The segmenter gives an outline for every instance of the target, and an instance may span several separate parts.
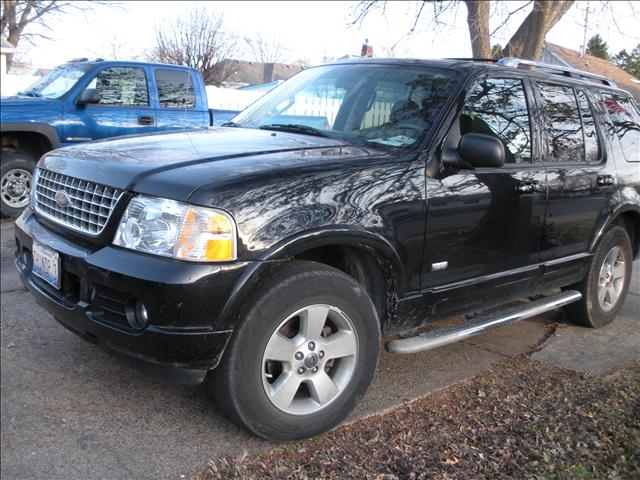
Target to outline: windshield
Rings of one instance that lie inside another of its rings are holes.
[[[51,99],[56,99],[61,97],[69,91],[77,82],[91,67],[90,65],[66,64],[56,68],[37,81],[25,90],[18,94],[22,95],[38,97],[43,97]]]
[[[454,72],[443,69],[421,66],[366,64],[345,64],[321,66],[303,71],[267,94],[234,118],[231,124],[235,126],[290,131],[348,140],[360,143],[371,143],[396,147],[409,147],[417,143],[426,135],[452,91],[456,81]]]

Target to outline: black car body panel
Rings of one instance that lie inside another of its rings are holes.
[[[242,319],[243,299],[284,262],[313,252],[334,255],[336,246],[370,254],[383,276],[387,295],[382,300],[382,332],[391,335],[453,314],[473,312],[578,282],[584,277],[597,242],[608,226],[623,219],[637,233],[633,239],[637,256],[640,236],[640,163],[624,160],[613,148],[616,127],[598,101],[599,92],[625,93],[582,80],[556,78],[553,83],[585,92],[594,115],[601,149],[596,162],[575,164],[552,161],[547,147],[553,140],[539,122],[531,121],[528,143],[531,161],[488,168],[467,168],[454,153],[462,133],[458,125],[470,87],[486,79],[508,79],[521,83],[530,119],[540,118],[542,106],[537,83],[550,81],[546,75],[471,62],[383,61],[379,64],[432,65],[454,69],[460,78],[430,131],[411,149],[294,133],[234,127],[189,132],[127,137],[111,141],[102,141],[51,152],[43,157],[38,167],[125,190],[103,233],[92,238],[73,232],[29,210],[16,224],[18,269],[26,285],[60,321],[79,331],[96,335],[113,348],[154,364],[204,370],[215,367],[232,331]],[[132,196],[141,194],[219,209],[231,215],[237,224],[237,261],[219,264],[193,263],[145,254],[112,245],[118,222]],[[155,336],[169,332],[177,338],[193,338],[193,348],[178,341],[169,349],[146,339],[147,332],[127,332],[126,319],[120,326],[106,325],[89,312],[101,287],[149,304]],[[61,253],[64,273],[76,277],[76,298],[56,298],[30,274],[29,257],[33,237]],[[339,264],[342,259],[327,258],[329,265]]]

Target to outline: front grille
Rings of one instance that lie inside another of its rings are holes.
[[[43,169],[38,169],[36,173],[34,202],[36,211],[55,222],[78,231],[96,236],[102,232],[110,216],[113,209],[123,192],[115,188],[88,181],[77,179],[69,176]],[[63,195],[62,202],[56,200],[56,195],[65,191],[67,198]],[[69,201],[69,206],[62,206],[66,203],[65,199]]]

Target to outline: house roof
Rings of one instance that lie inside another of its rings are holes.
[[[640,101],[640,80],[631,75],[611,62],[607,60],[587,54],[580,56],[579,52],[561,46],[546,42],[545,46],[554,54],[559,57],[571,67],[608,77],[612,80],[621,88],[630,92],[639,103]]]
[[[272,64],[266,64],[262,63],[237,60],[225,60],[225,62],[232,62],[233,67],[233,71],[229,77],[225,80],[225,83],[231,83],[253,85],[261,84],[267,82],[281,80],[286,80],[303,69],[303,67],[295,65],[290,65],[278,63]],[[274,70],[268,72],[272,65]]]

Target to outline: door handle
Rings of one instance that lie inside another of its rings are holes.
[[[156,122],[154,122],[154,118],[150,116],[146,116],[142,115],[144,116],[139,116],[137,120],[139,125],[152,125]]]
[[[597,177],[597,182],[598,186],[610,186],[615,184],[615,180],[613,176],[611,175],[601,175]]]
[[[517,194],[530,194],[542,192],[545,188],[536,181],[530,182],[521,182],[517,184],[516,188]]]

